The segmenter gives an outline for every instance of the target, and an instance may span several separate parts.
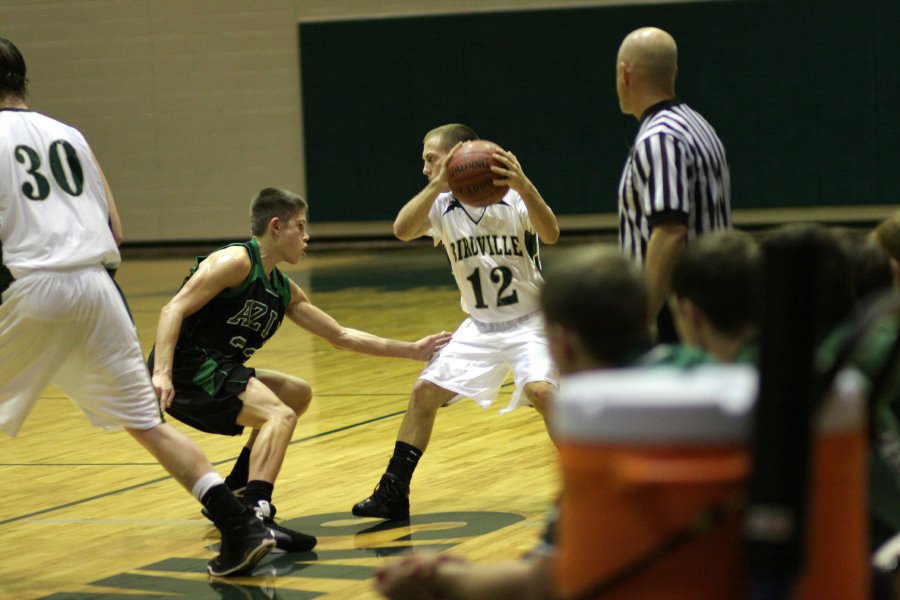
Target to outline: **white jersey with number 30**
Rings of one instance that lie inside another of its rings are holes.
[[[461,308],[478,322],[489,323],[508,321],[538,311],[540,287],[543,283],[539,268],[538,239],[528,215],[527,208],[517,192],[510,190],[500,202],[484,208],[477,208],[462,204],[449,193],[443,193],[437,197],[429,212],[431,227],[428,234],[445,247],[461,296]]]
[[[100,264],[109,268],[118,267],[120,256],[108,224],[109,210],[101,175],[84,138],[78,130],[44,115],[23,109],[2,109],[0,113],[0,190],[0,242],[3,263],[17,279],[30,271],[61,269]]]

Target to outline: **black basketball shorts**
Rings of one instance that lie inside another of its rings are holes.
[[[173,384],[175,388],[174,400],[166,412],[176,419],[201,431],[216,434],[233,436],[242,434],[244,428],[235,421],[243,407],[243,401],[237,396],[245,391],[251,377],[255,377],[255,369],[247,367],[238,362],[221,359],[216,360],[207,355],[188,355],[177,352],[173,366]],[[151,353],[150,361],[151,371],[153,357]]]

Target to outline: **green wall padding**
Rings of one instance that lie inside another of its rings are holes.
[[[734,208],[754,208],[897,203],[900,193],[900,1],[754,1],[750,0],[549,10],[367,20],[302,23],[299,28],[308,195],[314,221],[393,219],[400,207],[425,184],[420,157],[423,133],[446,122],[462,122],[517,154],[527,174],[558,214],[615,212],[619,174],[638,124],[635,119],[620,114],[615,93],[614,57],[622,37],[639,26],[655,25],[672,33],[679,45],[678,95],[712,121],[726,145],[732,171]]]

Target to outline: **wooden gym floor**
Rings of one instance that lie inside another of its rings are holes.
[[[468,400],[440,411],[431,444],[413,478],[411,523],[398,527],[350,516],[350,507],[372,491],[388,460],[410,389],[423,363],[365,356],[334,349],[287,321],[269,344],[252,358],[251,365],[280,370],[305,378],[315,390],[312,406],[299,423],[274,492],[281,523],[320,537],[314,553],[270,555],[250,577],[211,581],[204,565],[216,553],[217,532],[200,514],[198,504],[126,434],[96,431],[58,389],[49,387],[17,438],[0,437],[0,598],[20,600],[94,598],[109,600],[148,598],[310,599],[375,598],[370,581],[378,567],[406,552],[447,551],[479,561],[514,559],[534,546],[542,530],[544,515],[558,488],[554,450],[539,416],[529,408],[498,416],[510,397],[510,384],[488,412]],[[389,337],[412,339],[457,326],[463,317],[445,257],[439,249],[411,244],[396,248],[317,250],[313,239],[309,257],[286,271],[310,294],[312,301],[346,325]],[[187,256],[125,260],[117,278],[129,300],[146,355],[151,347],[159,310],[174,293],[194,259]],[[245,439],[202,434],[172,421],[200,444],[221,474],[227,474]],[[545,264],[560,249],[544,249]]]

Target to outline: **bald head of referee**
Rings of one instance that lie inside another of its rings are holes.
[[[627,35],[620,46],[617,57],[616,79],[618,96],[622,112],[640,119],[647,108],[663,101],[675,98],[675,81],[677,73],[677,46],[673,37],[663,30],[653,27],[645,27],[636,30]]]

